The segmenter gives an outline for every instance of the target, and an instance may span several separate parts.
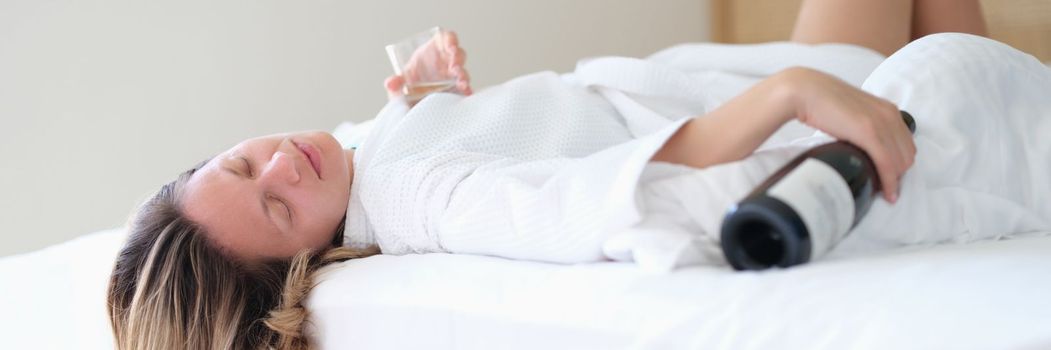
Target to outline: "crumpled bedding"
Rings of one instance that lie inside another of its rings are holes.
[[[609,57],[585,60],[570,74],[543,72],[519,77],[469,96],[439,93],[428,96],[411,109],[402,100],[393,99],[381,110],[354,156],[355,175],[348,208],[344,243],[353,246],[377,244],[385,254],[444,252],[489,255],[518,259],[566,263],[590,262],[608,260],[601,246],[612,235],[638,222],[641,217],[634,199],[640,177],[655,152],[688,118],[700,115],[771,73],[796,64],[836,73],[859,85],[861,73],[875,68],[883,57],[867,49],[845,44],[802,45],[792,42],[740,46],[718,45],[683,45],[644,59]],[[702,52],[713,62],[734,62],[714,70],[692,65],[698,62],[675,62],[675,51]],[[791,123],[775,136],[814,132],[798,123]],[[747,72],[760,67],[765,71]]]
[[[783,126],[749,159],[698,170],[658,163],[639,163],[687,117],[702,115],[766,76],[790,66],[801,65],[825,71],[899,105],[917,118],[917,163],[902,180],[902,194],[894,207],[879,199],[857,228],[828,258],[851,256],[901,246],[991,239],[1049,230],[1050,207],[1038,200],[1051,194],[1046,178],[1051,178],[1051,140],[1039,136],[1051,134],[1051,71],[1034,58],[995,41],[965,34],[938,34],[920,39],[888,58],[856,46],[833,44],[813,46],[785,43],[738,46],[695,44],[675,46],[645,59],[601,58],[582,61],[574,72],[558,77],[571,85],[582,86],[599,93],[622,117],[635,145],[621,145],[583,159],[560,158],[530,172],[526,162],[497,172],[478,172],[473,164],[460,170],[463,182],[427,179],[420,184],[444,190],[437,200],[432,193],[411,194],[390,205],[390,223],[413,219],[405,217],[405,208],[420,207],[420,219],[441,220],[453,217],[455,221],[414,223],[416,232],[395,238],[400,252],[446,252],[480,254],[549,262],[630,261],[659,271],[692,264],[723,264],[716,234],[726,209],[782,164],[806,148],[830,141],[829,137],[795,121]],[[412,123],[401,120],[407,109],[393,102],[377,117],[378,132],[366,139],[360,158],[370,160],[369,138],[385,141],[392,131],[428,119],[418,110]],[[374,220],[352,196],[347,236],[350,245],[391,239],[370,229]],[[420,103],[429,106],[460,106],[460,98],[440,93]],[[542,84],[553,84],[552,77],[532,76],[517,82],[546,80]],[[371,197],[383,199],[391,193],[380,191]],[[503,189],[504,180],[513,180],[515,187]],[[544,227],[543,231],[522,230],[531,226]],[[445,142],[446,146],[461,147],[457,142]],[[511,199],[528,196],[528,203]],[[499,208],[516,211],[493,213]],[[442,205],[458,209],[450,213]]]
[[[918,150],[915,165],[904,175],[899,201],[893,206],[879,198],[853,232],[828,257],[833,258],[849,257],[904,246],[996,239],[1051,230],[1051,167],[1051,71],[1034,58],[990,39],[961,34],[944,34],[931,36],[910,44],[879,65],[863,83],[863,89],[893,102],[917,118],[916,142]],[[810,146],[831,140],[820,132],[810,136],[768,146],[746,160],[698,170],[668,165],[653,165],[648,170],[656,180],[643,183],[638,196],[648,219],[636,227],[611,238],[605,246],[607,253],[621,260],[634,260],[653,269],[666,269],[687,264],[724,264],[718,245],[718,232],[725,210],[785,162]]]

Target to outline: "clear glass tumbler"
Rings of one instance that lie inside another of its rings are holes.
[[[409,102],[416,102],[431,93],[452,90],[456,85],[457,77],[449,71],[449,63],[452,58],[452,53],[446,51],[445,38],[446,32],[439,27],[434,27],[393,44],[387,45],[385,48],[395,73],[406,79],[402,91]]]

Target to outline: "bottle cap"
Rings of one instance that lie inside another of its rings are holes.
[[[916,127],[914,118],[907,112],[903,110],[900,111],[904,122],[908,128],[910,132],[914,134],[915,132]]]

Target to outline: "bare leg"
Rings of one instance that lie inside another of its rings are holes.
[[[958,32],[986,36],[986,27],[979,0],[916,0],[913,9],[914,14],[911,35],[913,40],[930,34],[942,32]]]
[[[913,0],[804,0],[795,25],[791,40],[798,42],[812,44],[832,42],[854,44],[870,48],[888,56],[909,42],[912,37],[913,11],[914,7]]]

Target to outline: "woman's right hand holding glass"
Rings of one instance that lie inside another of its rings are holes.
[[[465,68],[466,52],[459,46],[458,35],[453,31],[441,30],[429,41],[414,52],[404,66],[402,74],[388,77],[384,83],[389,99],[404,95],[403,87],[418,82],[445,81],[452,81],[453,84],[448,91],[470,96],[473,92],[470,83],[470,76]]]

